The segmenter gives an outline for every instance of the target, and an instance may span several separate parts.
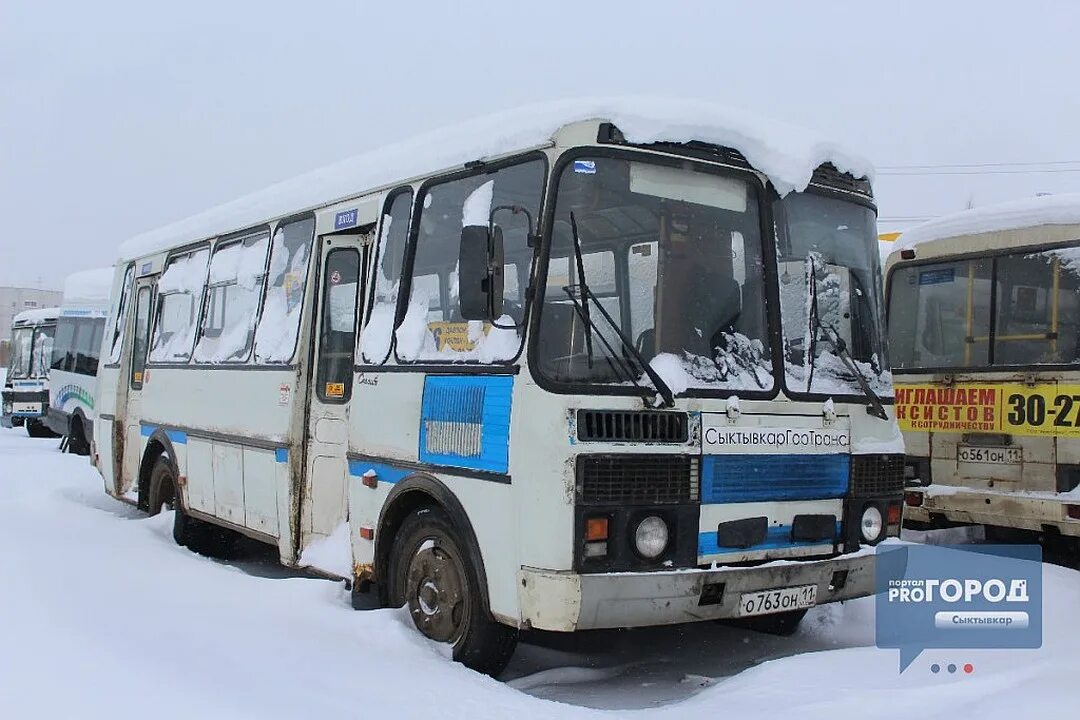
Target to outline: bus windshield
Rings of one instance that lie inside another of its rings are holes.
[[[1080,247],[1073,246],[1035,251],[1027,250],[896,267],[890,282],[890,342],[897,369],[936,369],[1075,364],[1080,361]]]
[[[781,308],[783,332],[786,386],[791,392],[829,395],[862,393],[859,375],[875,395],[892,396],[892,378],[882,339],[884,335],[883,294],[874,210],[864,204],[811,192],[791,193],[775,204]]]
[[[12,354],[8,378],[16,379],[46,378],[51,364],[55,325],[35,327],[24,327],[16,328],[13,333]]]
[[[770,391],[774,384],[766,315],[759,201],[752,185],[738,176],[701,171],[688,162],[678,167],[615,157],[578,157],[565,165],[558,178],[546,282],[536,347],[540,374],[559,384],[649,385],[642,363],[649,363],[676,394],[692,389]],[[592,302],[580,295],[582,285],[587,286]]]

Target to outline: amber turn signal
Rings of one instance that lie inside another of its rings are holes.
[[[585,538],[586,541],[591,541],[606,540],[608,537],[608,517],[591,517],[586,519]]]

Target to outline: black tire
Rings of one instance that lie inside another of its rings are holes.
[[[738,619],[729,622],[733,626],[758,632],[785,637],[793,635],[808,611],[807,609],[796,610]]]
[[[450,644],[453,649],[453,659],[474,670],[495,677],[505,669],[516,647],[518,631],[494,620],[486,606],[478,574],[459,531],[442,508],[421,508],[406,518],[394,539],[390,555],[388,573],[388,597],[393,607],[407,606],[418,630],[430,639]]]
[[[90,445],[86,438],[83,426],[83,421],[77,416],[72,418],[68,432],[68,452],[74,454],[81,456],[88,456],[90,453]]]
[[[168,458],[163,455],[158,457],[151,472],[148,499],[148,510],[150,515],[156,515],[164,509],[174,509],[174,517],[172,533],[175,542],[199,554],[217,558],[228,558],[234,553],[240,535],[232,531],[192,517],[185,512],[176,495],[176,474]]]

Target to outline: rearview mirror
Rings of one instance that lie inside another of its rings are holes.
[[[463,228],[460,241],[458,277],[459,287],[459,307],[464,320],[494,320],[502,315],[504,283],[504,255],[502,229],[496,225],[491,229],[481,226],[468,226]]]

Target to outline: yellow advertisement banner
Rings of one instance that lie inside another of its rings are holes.
[[[1080,384],[1042,384],[1031,386],[1019,384],[958,384],[949,386],[939,385],[897,385],[895,389],[897,420],[903,431],[1011,433],[1015,435],[1080,437]]]
[[[466,352],[475,349],[476,341],[470,337],[470,322],[462,322],[432,321],[428,323],[429,331],[433,334],[437,350],[442,351],[448,348],[456,352]],[[486,336],[492,327],[489,323],[483,323],[482,331]]]

